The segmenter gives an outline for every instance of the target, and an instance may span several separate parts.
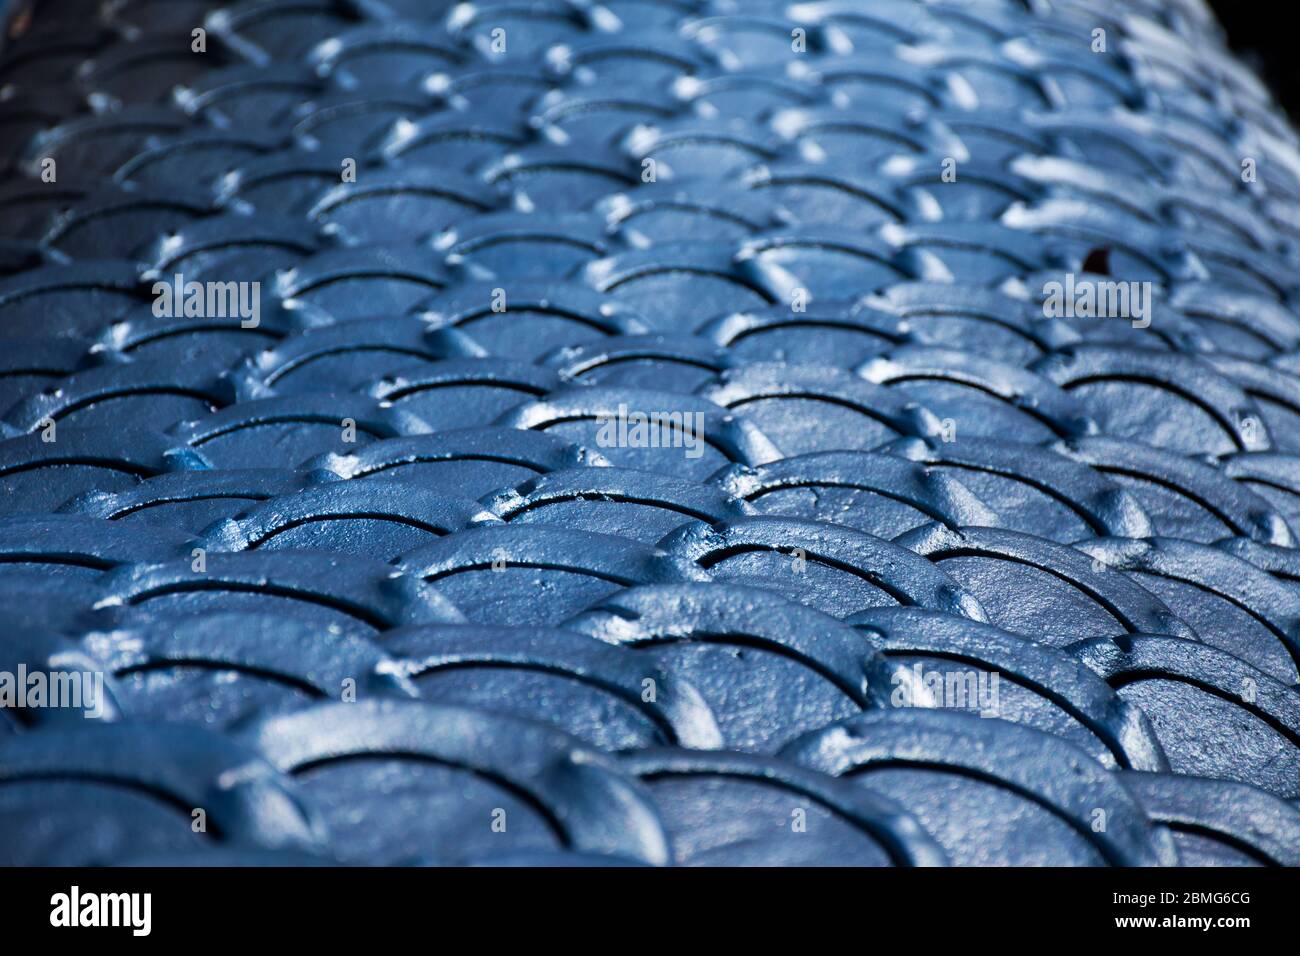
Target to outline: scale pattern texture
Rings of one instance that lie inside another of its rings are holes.
[[[6,864],[977,865],[1293,865],[1300,861],[1300,154],[1295,131],[1199,0],[482,0],[52,0],[12,4],[0,59],[0,586],[9,697],[0,712],[0,861]],[[103,674],[96,719],[50,675]]]

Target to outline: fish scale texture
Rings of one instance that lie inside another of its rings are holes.
[[[969,865],[1293,865],[1300,861],[1300,271],[1300,157],[1295,130],[1198,0],[727,1],[719,0],[246,0],[50,0],[10,5],[0,78],[0,486],[0,860],[6,864]]]

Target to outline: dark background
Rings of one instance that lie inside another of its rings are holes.
[[[1300,11],[1296,11],[1290,0],[1210,0],[1210,4],[1226,31],[1231,48],[1259,71],[1293,119],[1300,115],[1300,76],[1295,49],[1295,22],[1300,19]]]

